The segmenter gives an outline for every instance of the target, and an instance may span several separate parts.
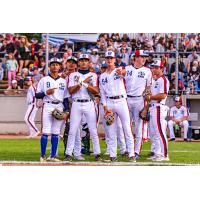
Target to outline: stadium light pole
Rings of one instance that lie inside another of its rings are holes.
[[[179,35],[177,32],[176,37],[176,70],[175,85],[175,93],[177,96],[178,92],[178,76],[179,70],[178,65],[178,61],[179,51],[178,53],[179,49]]]
[[[50,34],[46,33],[46,64],[45,71],[45,75],[48,75],[48,68],[49,54],[49,35]]]

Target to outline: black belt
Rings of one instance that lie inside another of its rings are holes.
[[[59,101],[48,101],[45,103],[58,104],[63,103]]]
[[[73,101],[78,102],[84,103],[85,102],[90,102],[92,100],[90,99],[91,100],[87,99],[77,99]]]
[[[142,95],[138,96],[127,95],[127,97],[133,98],[136,97],[142,97]]]
[[[126,97],[124,95],[120,95],[118,96],[108,97],[106,98],[113,99],[118,99]]]

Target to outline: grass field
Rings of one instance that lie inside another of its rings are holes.
[[[0,161],[39,161],[40,153],[40,149],[39,140],[37,139],[30,140],[28,139],[0,139]],[[170,142],[169,145],[169,151],[170,163],[189,164],[200,164],[200,142]],[[144,143],[141,154],[141,159],[137,162],[150,162],[146,159],[150,149],[150,143],[149,142],[145,143]],[[62,160],[64,158],[63,151],[63,145],[62,141],[60,141],[59,146],[59,156]],[[102,154],[105,153],[105,141],[102,140],[100,141]],[[129,159],[118,156],[118,161],[120,162],[124,162],[129,161],[127,160]],[[85,156],[87,162],[88,161],[95,161],[93,156]],[[50,140],[48,143],[47,151],[47,155],[49,154],[50,146]],[[102,158],[108,159],[107,155]]]

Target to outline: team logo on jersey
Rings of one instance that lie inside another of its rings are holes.
[[[65,84],[63,83],[59,83],[59,88],[60,90],[64,90],[65,88]]]
[[[74,76],[74,81],[77,82],[78,82],[79,76],[75,75],[77,76]]]
[[[141,72],[138,73],[138,78],[144,78],[145,77],[145,73],[141,71]]]
[[[159,83],[157,81],[154,87],[154,88],[158,88]]]
[[[114,73],[114,80],[116,80],[120,78],[120,76],[116,73]]]
[[[104,84],[108,83],[108,81],[107,76],[106,78],[102,78],[101,83],[102,81],[102,85],[106,85]]]
[[[178,113],[177,112],[175,109],[173,112],[174,115]]]

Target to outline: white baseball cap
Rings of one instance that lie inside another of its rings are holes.
[[[10,83],[14,84],[18,82],[16,80],[11,80],[13,81]]]
[[[162,68],[164,67],[163,62],[160,60],[156,60],[150,65],[152,66],[156,66]]]
[[[69,56],[67,60],[68,61],[73,60],[71,61],[77,62],[77,58],[73,56]]]
[[[98,52],[98,49],[95,48],[91,51],[95,52]]]
[[[146,51],[142,50],[136,50],[134,54],[134,56],[139,57],[139,56],[144,57],[148,57],[149,55]]]
[[[61,64],[62,60],[58,58],[54,57],[55,58],[51,58],[50,61],[50,66],[52,63],[56,63]]]
[[[88,54],[81,54],[79,58],[79,60],[84,59],[90,60],[90,59]]]
[[[178,102],[182,103],[182,98],[180,96],[176,96],[174,100],[176,101],[174,102]]]
[[[105,57],[110,57],[115,58],[115,53],[112,51],[108,51],[105,53]]]

